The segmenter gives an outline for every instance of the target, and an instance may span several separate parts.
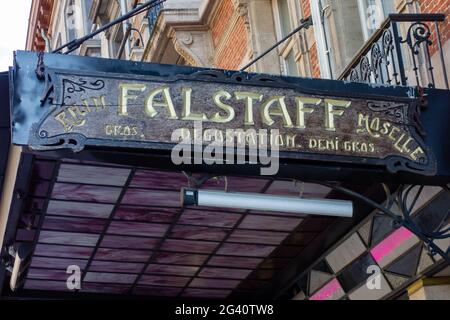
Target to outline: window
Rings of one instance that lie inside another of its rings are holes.
[[[282,39],[292,31],[300,23],[294,23],[294,21],[300,21],[298,8],[297,4],[297,0],[272,0],[276,31],[278,40]],[[299,76],[298,65],[296,59],[296,42],[299,39],[294,36],[284,43],[278,48],[281,62],[282,73],[286,75],[295,76]]]
[[[282,39],[284,37],[291,32],[293,28],[292,25],[290,12],[289,7],[289,0],[276,0],[276,4],[280,29],[279,33],[280,33]]]
[[[84,0],[82,1],[83,7],[83,16],[85,28],[84,34],[85,32],[86,34],[91,32],[93,23],[89,18],[89,12],[90,12],[93,5],[93,0]]]
[[[75,39],[76,39],[76,29],[77,25],[76,16],[76,11],[75,0],[69,0],[66,2],[65,13],[65,22],[66,30],[67,42],[69,42]]]
[[[62,46],[62,42],[61,33],[58,33],[57,38],[56,43],[53,49],[56,49]]]
[[[382,23],[389,14],[395,12],[395,5],[393,0],[359,0],[358,5],[360,13],[361,24],[364,36],[364,40],[368,40],[371,35],[380,27]]]
[[[290,50],[286,57],[284,58],[286,71],[286,74],[293,76],[299,76],[298,67],[297,62],[295,58],[294,50]]]
[[[389,13],[395,12],[394,0],[313,0],[311,5],[320,64],[322,75],[326,78],[338,78],[347,65],[351,62],[355,55],[369,38],[380,26]]]
[[[116,25],[116,26],[114,35],[110,45],[110,56],[112,59],[116,59],[116,58],[120,59],[124,59],[125,57],[125,50],[122,50],[122,53],[120,57],[117,56],[124,38],[124,33],[123,29],[122,24],[121,24]]]

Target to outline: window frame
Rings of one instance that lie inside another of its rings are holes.
[[[366,41],[372,36],[373,32],[370,35],[369,30],[367,23],[367,19],[366,15],[368,6],[367,5],[368,0],[358,0],[358,4],[361,23],[362,32],[364,37],[364,41]],[[376,0],[374,1],[379,1],[379,4],[381,4],[381,8],[383,17],[381,19],[380,23],[386,19],[387,18],[387,14],[386,13],[387,9],[385,0]],[[395,8],[395,3],[394,5],[394,10]],[[390,0],[388,1],[392,1],[394,0]]]
[[[284,43],[278,47],[278,55],[280,60],[281,74],[289,76],[300,76],[301,72],[299,66],[298,55],[295,51],[299,51],[299,39],[298,35],[292,37]],[[301,16],[302,16],[299,5],[296,0],[286,0],[288,5],[289,13],[290,24],[293,30],[295,28],[300,24]],[[276,35],[277,41],[281,40],[284,36],[283,34],[282,27],[281,16],[278,4],[278,0],[273,0],[271,1],[274,18],[275,31]],[[290,73],[289,68],[287,61],[287,58],[292,51],[296,64],[297,69],[295,74]],[[298,50],[295,50],[296,45]]]

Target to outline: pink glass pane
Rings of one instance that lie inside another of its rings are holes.
[[[98,248],[95,257],[96,260],[118,261],[141,262],[146,262],[149,258],[153,251],[145,250],[119,249],[114,249]]]
[[[206,253],[204,254],[212,253],[215,249],[219,243],[213,242],[190,241],[184,240],[178,240],[166,239],[162,245],[161,250],[166,251],[170,251],[192,253]]]
[[[144,263],[134,263],[122,262],[92,261],[88,271],[106,272],[129,273],[140,273],[144,267]]]
[[[160,263],[170,264],[177,265],[181,265],[200,266],[205,262],[209,255],[194,254],[180,253],[164,252],[160,252],[155,254],[155,262]]]
[[[99,234],[72,233],[66,232],[46,231],[44,230],[40,232],[39,243],[54,244],[78,245],[81,246],[95,246],[99,238]]]
[[[173,276],[151,275],[143,275],[139,281],[139,285],[160,286],[179,287],[183,287],[187,284],[190,279],[189,277],[177,277]]]
[[[28,271],[27,278],[30,279],[48,280],[61,281],[67,281],[67,280],[70,276],[70,274],[66,274],[66,270],[60,270],[42,269],[38,269],[30,268]]]
[[[180,209],[172,208],[145,207],[132,207],[120,206],[114,215],[114,219],[120,220],[135,221],[147,222],[162,223],[171,223],[176,215]]]
[[[252,271],[253,270],[245,269],[232,269],[222,268],[205,267],[204,266],[198,275],[199,277],[210,278],[214,278],[235,279],[245,279]]]
[[[152,296],[159,297],[163,296],[166,297],[176,297],[182,290],[182,288],[166,287],[158,287],[142,286],[138,286],[133,290],[133,294],[138,295]]]
[[[108,228],[107,231],[108,234],[123,235],[137,236],[158,237],[163,237],[169,226],[168,224],[157,224],[147,223],[133,222],[117,221],[113,221]]]
[[[277,245],[281,243],[289,234],[280,232],[260,231],[242,230],[235,230],[227,240],[227,242],[251,243],[256,244],[266,244]]]
[[[212,256],[210,260],[208,261],[208,265],[213,266],[219,266],[239,268],[244,268],[253,269],[257,267],[263,260],[264,259],[257,258],[253,258],[235,257],[231,258],[226,256],[220,256],[214,255],[216,256]]]
[[[153,274],[171,275],[182,276],[194,276],[196,272],[197,272],[199,268],[197,267],[181,266],[167,265],[156,264],[152,264],[147,267],[146,273]]]
[[[340,284],[337,279],[334,279],[328,283],[312,296],[311,295],[310,300],[326,300],[337,294],[342,291],[342,288]]]
[[[52,195],[52,199],[65,200],[71,200],[91,202],[114,203],[116,202],[121,192],[121,188],[115,187],[94,186],[90,185],[75,184],[55,183],[53,188]]]
[[[74,258],[89,259],[94,249],[89,247],[71,247],[60,245],[54,245],[38,244],[34,252],[34,256],[39,256],[67,258]]]
[[[71,291],[67,288],[67,284],[66,281],[57,281],[43,280],[39,280],[27,279],[24,286],[24,289],[35,290],[56,291],[65,292],[69,292]]]
[[[248,215],[244,219],[240,224],[238,228],[249,229],[265,230],[278,231],[291,231],[295,229],[299,225],[302,220],[301,218],[289,218],[277,217],[265,216]]]
[[[401,227],[386,238],[382,242],[377,245],[370,251],[373,257],[378,264],[383,260],[383,258],[387,256],[391,253],[403,243],[413,237],[415,237],[413,233],[407,229],[403,227]]]
[[[43,224],[42,229],[47,230],[62,231],[88,233],[101,233],[106,225],[107,220],[80,218],[49,217],[46,217]]]
[[[222,290],[206,289],[202,289],[188,288],[183,292],[182,297],[191,298],[197,298],[218,299],[222,299],[227,297],[232,291],[230,290]]]
[[[189,226],[185,226],[175,225],[168,236],[171,238],[176,238],[192,240],[222,241],[229,232],[227,229],[214,228],[202,227]]]
[[[85,282],[82,286],[81,290],[79,291],[84,292],[94,293],[115,294],[127,294],[130,289],[130,285],[128,284],[113,284],[97,283],[93,283]]]
[[[105,219],[109,217],[111,213],[114,206],[110,204],[85,203],[81,202],[64,201],[50,200],[47,209],[47,213],[54,215],[69,216],[84,217],[101,218]]]
[[[173,191],[165,191],[155,190],[139,189],[129,188],[126,192],[121,204],[138,205],[154,206],[171,207],[180,207],[180,193]]]
[[[75,259],[60,258],[38,257],[36,257],[36,256],[32,258],[31,267],[40,268],[55,269],[59,269],[66,270],[70,266],[77,266],[81,269],[84,269],[87,264],[87,260]]]
[[[188,187],[188,180],[182,173],[174,172],[156,171],[138,170],[135,174],[133,179],[131,183],[131,187],[144,188],[155,189],[159,189],[180,190],[184,186]]]
[[[242,215],[233,213],[212,211],[206,211],[194,210],[186,209],[182,214],[178,222],[180,224],[198,225],[205,226],[221,227],[232,228],[237,222]]]
[[[67,164],[61,164],[58,174],[57,181],[60,182],[80,183],[87,184],[104,185],[113,186],[124,186],[131,171],[130,169],[114,168],[110,167]]]
[[[236,244],[230,243],[226,243],[221,246],[217,252],[217,254],[226,255],[231,255],[247,257],[265,257],[269,255],[276,247],[272,246],[264,245]]]
[[[93,272],[87,272],[84,281],[88,282],[107,283],[128,284],[132,284],[135,280],[137,276],[138,275],[130,274],[106,273],[94,272]]]
[[[229,289],[233,289],[237,287],[241,281],[239,280],[228,280],[214,279],[200,278],[196,278],[192,280],[192,281],[189,285],[190,288],[208,288]]]
[[[159,243],[161,239],[151,238],[143,238],[120,236],[106,235],[103,239],[101,243],[102,247],[110,248],[125,249],[131,248],[136,249],[152,249],[156,247]]]

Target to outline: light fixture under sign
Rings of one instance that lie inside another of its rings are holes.
[[[351,201],[328,199],[305,199],[297,197],[279,196],[263,194],[249,193],[238,193],[219,191],[200,190],[187,188],[181,189],[181,199],[182,205],[191,205],[250,210],[254,210],[283,212],[342,217],[353,217],[353,204]]]

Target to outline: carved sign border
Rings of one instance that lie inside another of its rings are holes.
[[[367,165],[385,166],[389,172],[394,173],[402,171],[431,176],[436,174],[437,166],[433,152],[423,141],[424,133],[420,121],[421,106],[418,98],[403,98],[395,96],[386,97],[382,95],[364,94],[352,92],[338,95],[334,92],[306,88],[294,82],[290,82],[267,75],[230,72],[219,70],[211,70],[195,72],[189,75],[178,75],[170,77],[122,74],[98,72],[87,72],[59,69],[46,68],[45,79],[45,88],[41,100],[41,105],[49,109],[38,123],[33,124],[30,134],[29,145],[31,149],[43,151],[48,150],[71,149],[75,152],[81,152],[86,146],[117,147],[139,149],[160,149],[169,150],[175,145],[171,143],[148,142],[127,140],[128,141],[89,138],[77,133],[67,133],[51,137],[44,131],[40,129],[41,125],[52,113],[54,109],[65,105],[66,99],[70,98],[70,94],[77,91],[94,90],[102,89],[105,85],[103,79],[117,79],[156,81],[169,83],[181,80],[190,81],[199,81],[276,88],[291,89],[304,94],[360,99],[368,100],[368,109],[374,112],[387,112],[398,116],[398,124],[403,126],[419,144],[426,156],[422,163],[415,162],[405,157],[391,156],[384,159],[352,156],[315,154],[304,152],[280,152],[280,158],[310,160],[326,163],[351,163]],[[64,75],[79,76],[79,84],[64,78]],[[98,81],[90,82],[83,79],[83,76],[98,77]],[[378,103],[385,100],[393,101],[388,105]]]

